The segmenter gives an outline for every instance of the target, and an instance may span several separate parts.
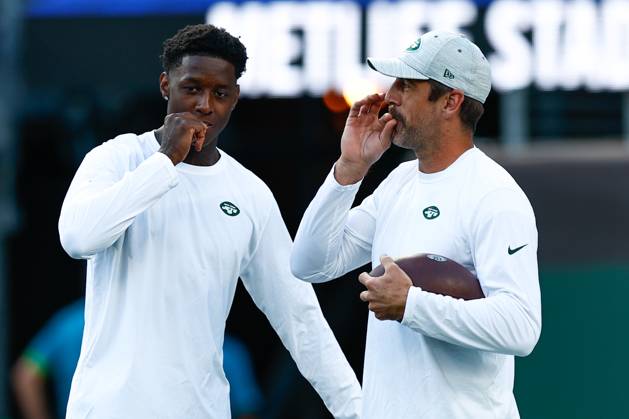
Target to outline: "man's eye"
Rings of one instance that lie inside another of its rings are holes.
[[[192,93],[196,93],[199,92],[199,88],[197,87],[191,86],[187,86],[183,88],[188,92]]]
[[[218,90],[217,92],[216,90],[216,96],[220,98],[223,98],[228,96],[227,92],[222,90]]]

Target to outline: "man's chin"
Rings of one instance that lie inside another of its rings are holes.
[[[216,145],[217,143],[218,136],[213,133],[208,133],[208,135],[206,135],[204,143],[202,149],[205,149],[209,147],[213,144]]]
[[[394,132],[392,138],[392,144],[398,147],[406,149],[410,149],[410,148],[407,141],[405,141],[405,137],[399,133],[398,132]]]

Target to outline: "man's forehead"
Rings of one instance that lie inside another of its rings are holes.
[[[207,79],[207,77],[224,79],[227,82],[235,82],[235,68],[230,62],[224,59],[217,57],[205,55],[187,55],[182,58],[181,63],[171,71],[173,75],[181,79]]]

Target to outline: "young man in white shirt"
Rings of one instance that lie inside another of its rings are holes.
[[[396,59],[367,59],[372,69],[395,79],[386,95],[372,95],[352,105],[341,141],[341,155],[306,211],[297,234],[291,258],[294,275],[308,282],[326,282],[371,261],[373,266],[383,263],[386,273],[380,278],[363,273],[358,278],[367,289],[359,295],[371,311],[369,316],[363,382],[363,418],[368,419],[440,419],[519,418],[513,393],[514,355],[525,356],[533,350],[541,331],[541,308],[537,266],[537,234],[534,214],[526,196],[507,172],[473,145],[473,134],[490,88],[490,69],[480,49],[461,35],[439,31],[427,32]],[[477,275],[486,298],[468,302],[418,289],[392,259],[420,253],[434,253],[453,259]],[[350,208],[363,177],[392,143],[415,152],[417,159],[400,165],[358,207]],[[389,110],[379,118],[379,112],[385,105]]]
[[[89,152],[75,175],[62,207],[59,228],[62,245],[72,257],[88,259],[85,324],[81,353],[73,380],[66,416],[71,419],[108,419],[149,418],[224,419],[230,417],[229,386],[222,367],[224,328],[239,276],[258,307],[263,311],[300,368],[336,418],[359,419],[362,390],[321,312],[312,286],[295,280],[289,269],[291,240],[270,190],[261,180],[216,146],[219,137],[239,99],[238,79],[245,69],[246,50],[239,40],[222,29],[209,25],[187,26],[164,43],[160,89],[168,107],[163,127],[140,135],[123,134]]]

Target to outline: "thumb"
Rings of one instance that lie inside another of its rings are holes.
[[[406,275],[406,274],[392,258],[386,255],[382,255],[380,258],[381,263],[384,269],[385,274],[390,274],[394,272],[400,272]]]
[[[393,131],[398,122],[398,121],[394,119],[388,112],[381,117],[380,121],[384,123],[384,126],[380,134],[380,140],[382,144],[387,148],[391,145]]]
[[[397,266],[394,261],[390,256],[386,255],[381,255],[380,258],[381,265],[384,267],[385,272],[386,272],[393,266]]]

